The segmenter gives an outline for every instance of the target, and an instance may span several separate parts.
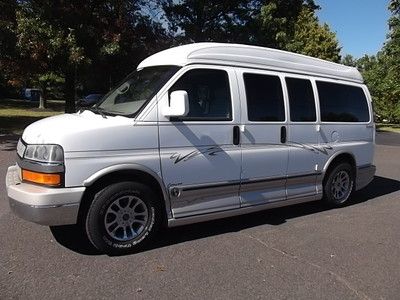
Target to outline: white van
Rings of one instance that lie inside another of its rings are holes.
[[[363,188],[372,180],[375,172],[373,161],[375,129],[370,95],[359,72],[353,68],[305,56],[272,49],[244,45],[209,43],[198,43],[169,49],[153,55],[142,61],[134,72],[92,108],[73,114],[67,114],[43,119],[27,127],[17,146],[17,163],[7,170],[7,189],[11,208],[19,216],[30,221],[46,225],[78,224],[96,248],[103,252],[117,254],[138,249],[154,237],[157,229],[163,225],[176,226],[242,214],[270,208],[323,199],[330,205],[339,206],[346,202],[353,191]]]

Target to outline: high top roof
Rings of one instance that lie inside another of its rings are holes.
[[[138,69],[151,66],[168,65],[174,65],[183,66],[198,63],[209,64],[230,65],[246,67],[285,71],[295,73],[327,77],[352,81],[362,83],[363,79],[360,73],[356,68],[350,67],[303,55],[293,53],[285,51],[261,47],[237,44],[219,43],[195,43],[168,49],[157,53],[145,59],[138,65]]]

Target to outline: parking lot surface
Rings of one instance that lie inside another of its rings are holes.
[[[126,299],[149,298],[168,299],[172,298],[231,299],[256,298],[281,299],[400,299],[400,135],[393,133],[378,133],[375,157],[377,173],[373,182],[366,188],[354,194],[351,203],[341,209],[327,209],[319,202],[310,203],[266,211],[248,215],[166,230],[152,248],[140,253],[118,257],[99,255],[78,238],[72,236],[67,227],[54,233],[47,227],[33,224],[17,218],[9,211],[4,181],[7,166],[14,164],[16,138],[0,136],[0,299],[16,298],[27,299],[81,299],[118,298]]]

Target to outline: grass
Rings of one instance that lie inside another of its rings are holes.
[[[47,101],[48,109],[38,109],[38,102],[33,102],[16,99],[0,99],[0,134],[22,134],[25,127],[34,122],[43,118],[64,113],[64,101],[51,100]]]
[[[390,132],[400,133],[400,124],[376,124],[376,129],[377,131]]]

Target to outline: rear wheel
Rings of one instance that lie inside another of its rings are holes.
[[[155,193],[147,186],[136,182],[121,182],[112,184],[97,193],[88,211],[86,219],[86,232],[90,241],[99,250],[108,254],[117,255],[133,252],[139,250],[151,240],[155,235],[160,225],[161,215],[160,203]]]
[[[352,168],[350,164],[346,163],[338,163],[329,173],[324,183],[324,199],[329,205],[334,206],[340,206],[344,204],[349,198],[353,190],[354,184],[354,177]]]

